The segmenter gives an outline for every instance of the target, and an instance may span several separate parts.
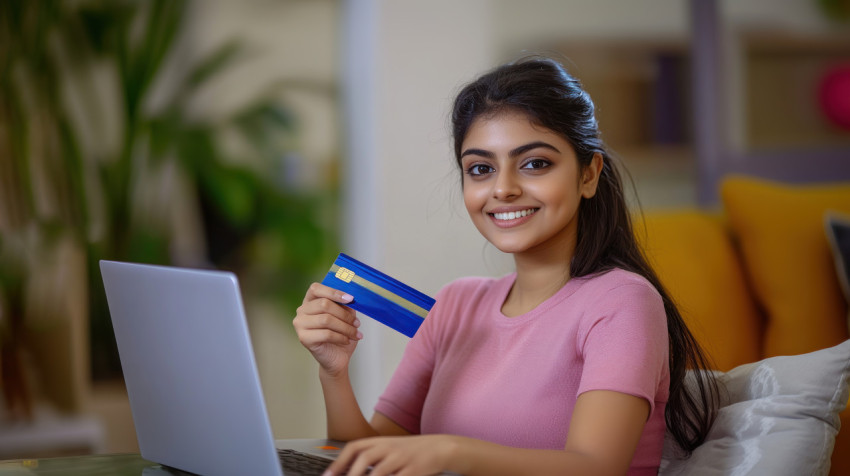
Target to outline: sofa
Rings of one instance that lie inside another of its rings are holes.
[[[729,176],[721,182],[719,205],[710,209],[648,210],[635,219],[636,233],[662,282],[678,305],[690,328],[710,356],[715,369],[724,372],[777,356],[796,356],[840,345],[849,348],[847,270],[841,268],[841,252],[826,226],[832,220],[850,220],[850,183],[794,185],[743,176]],[[842,357],[837,364],[837,379],[844,381],[837,394],[841,401],[833,402],[835,417],[845,429],[835,435],[830,474],[850,474],[850,409],[843,409],[847,401],[848,360]],[[836,430],[828,426],[829,444]],[[819,373],[815,362],[808,372]],[[787,451],[793,451],[794,442],[787,442]],[[790,380],[803,380],[793,375]]]

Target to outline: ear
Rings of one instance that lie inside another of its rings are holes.
[[[597,152],[594,155],[590,163],[584,168],[580,185],[580,191],[583,198],[592,198],[596,192],[599,179],[604,166],[604,162],[602,154]]]

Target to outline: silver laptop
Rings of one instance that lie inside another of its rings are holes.
[[[236,276],[229,272],[198,270],[107,261],[101,261],[100,266],[142,458],[167,467],[204,475],[230,475],[237,474],[270,475],[310,474],[301,469],[288,469],[302,464],[303,454],[279,454],[279,450],[292,450],[325,458],[324,467],[338,454],[341,443],[328,440],[278,440],[276,446],[263,397]]]

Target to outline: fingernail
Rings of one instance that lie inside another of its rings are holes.
[[[326,470],[322,475],[323,476],[333,476],[333,474],[330,470]]]
[[[353,320],[353,324],[355,327],[359,327],[361,324],[360,320],[357,318],[355,318],[354,322]]]
[[[353,301],[354,297],[349,294],[345,293],[340,298],[342,301],[347,303]]]
[[[364,337],[363,336],[362,332],[359,332],[359,330],[356,334],[356,338],[359,340],[360,340]]]

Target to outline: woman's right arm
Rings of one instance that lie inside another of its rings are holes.
[[[359,321],[354,310],[344,305],[352,301],[352,297],[342,292],[315,282],[310,286],[293,322],[300,341],[311,353],[320,365],[320,380],[326,405],[328,438],[346,441],[373,436],[408,434],[389,418],[377,413],[370,424],[363,415],[356,400],[349,377],[349,363],[358,341],[364,336],[358,331]]]

